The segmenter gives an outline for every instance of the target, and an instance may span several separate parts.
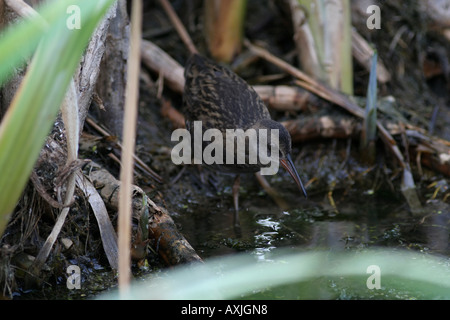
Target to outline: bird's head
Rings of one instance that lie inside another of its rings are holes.
[[[271,152],[278,149],[278,159],[281,164],[288,172],[294,180],[305,197],[307,197],[306,191],[304,187],[292,160],[291,155],[292,148],[291,147],[291,137],[289,133],[285,127],[280,123],[270,119],[265,119],[258,122],[254,127],[256,129],[267,129],[267,150]],[[277,130],[274,132],[278,132],[278,135],[274,135],[272,130]]]

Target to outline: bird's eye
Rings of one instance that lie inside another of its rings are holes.
[[[277,154],[274,152],[278,152],[278,157],[279,159],[283,157],[283,156],[282,152],[278,145],[276,145],[272,143],[270,143],[269,146],[270,149],[267,151],[269,152],[271,157],[275,157]]]

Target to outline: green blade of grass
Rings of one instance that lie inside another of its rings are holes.
[[[298,253],[280,249],[272,253],[270,260],[256,263],[254,256],[246,255],[208,259],[203,264],[184,266],[172,269],[163,277],[159,276],[145,282],[141,280],[133,285],[129,295],[125,297],[120,296],[114,291],[98,297],[102,299],[203,299],[250,299],[273,298],[296,299],[300,298],[319,299],[339,298],[343,293],[355,299],[375,296],[379,299],[398,299],[405,297],[420,299],[450,299],[450,269],[446,258],[421,253],[398,250],[376,249],[365,250],[361,252],[333,252],[328,250]],[[379,283],[380,288],[375,289],[370,287],[371,281]],[[379,271],[377,275],[373,271],[376,267]]]
[[[65,12],[68,5],[66,1],[51,1],[41,7],[39,15],[32,16],[27,19],[22,19],[10,25],[2,31],[0,45],[1,46],[0,55],[0,84],[4,82],[12,72],[14,68],[23,64],[25,59],[28,59],[34,51],[44,35],[50,30],[48,26],[55,23],[59,16],[61,16],[61,12]]]
[[[51,2],[50,7],[54,4],[54,8],[45,10],[44,18],[48,21],[48,29],[31,30],[36,26],[36,21],[18,25],[17,29],[11,28],[0,42],[0,66],[6,65],[7,67],[0,69],[0,80],[4,80],[15,65],[20,63],[20,59],[16,59],[11,52],[11,40],[17,31],[19,36],[14,48],[16,56],[29,54],[37,43],[35,37],[41,40],[24,79],[12,103],[4,117],[0,126],[0,169],[2,173],[0,179],[0,235],[4,231],[10,214],[14,208],[27,181],[41,149],[52,126],[73,74],[93,31],[104,15],[109,7],[115,0],[103,0],[99,1],[79,0],[76,5],[80,8],[82,22],[80,29],[68,29],[67,20],[70,16],[67,12],[67,8],[72,4],[72,0],[60,0]]]

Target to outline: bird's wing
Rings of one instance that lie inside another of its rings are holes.
[[[184,99],[185,114],[187,118],[192,121],[198,120],[203,121],[204,128],[230,129],[239,128],[246,129],[261,119],[270,119],[270,115],[267,108],[261,100],[259,96],[245,81],[230,70],[215,63],[199,55],[194,55],[188,62],[185,73],[186,81]]]

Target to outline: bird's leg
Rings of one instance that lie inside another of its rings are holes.
[[[236,175],[233,186],[232,190],[234,207],[235,211],[234,222],[235,227],[240,225],[239,220],[239,208],[238,204],[239,200],[240,178],[240,175]]]
[[[289,205],[275,189],[271,187],[267,180],[258,172],[255,175],[258,181],[263,188],[266,192],[276,203],[282,210],[287,210],[289,209]]]

